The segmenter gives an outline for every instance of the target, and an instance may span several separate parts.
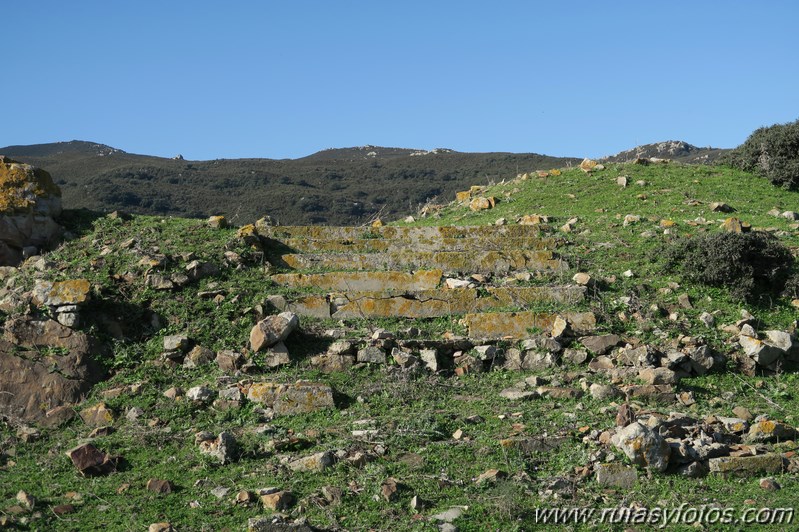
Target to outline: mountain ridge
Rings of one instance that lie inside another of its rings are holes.
[[[137,154],[97,142],[73,140],[64,142],[2,147],[0,154],[47,170],[61,188],[65,207],[105,211],[122,210],[137,214],[199,218],[222,213],[237,223],[248,223],[268,214],[285,223],[313,225],[320,224],[359,225],[377,217],[390,218],[408,214],[430,202],[446,203],[460,190],[510,179],[521,173],[574,166],[583,159],[575,157],[555,157],[533,153],[490,152],[485,153],[461,152],[444,148],[426,150],[368,145],[355,147],[325,149],[297,159],[242,158],[234,159],[186,160],[180,155],[169,158]],[[679,162],[710,162],[724,150],[698,148],[679,140],[635,148],[604,159],[610,162],[668,155]]]

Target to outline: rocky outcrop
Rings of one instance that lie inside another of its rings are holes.
[[[59,238],[62,228],[53,220],[61,214],[61,192],[47,172],[26,164],[20,163],[0,155],[0,265],[16,265],[27,255],[36,254],[40,248],[50,246]]]
[[[102,378],[103,373],[92,357],[98,350],[97,344],[87,335],[64,326],[53,320],[34,320],[27,318],[18,318],[6,323],[4,339],[0,339],[0,415],[17,420],[43,422],[48,411],[61,406],[77,403],[87,393],[91,386]]]

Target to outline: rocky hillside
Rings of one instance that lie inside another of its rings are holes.
[[[714,162],[731,150],[709,147],[701,148],[682,141],[667,141],[642,145],[605,158],[606,162],[629,162],[641,159],[665,159],[690,164],[709,164]]]
[[[177,155],[171,159],[131,154],[101,144],[74,141],[51,144],[0,148],[0,153],[48,170],[61,188],[65,204],[75,207],[102,211],[125,210],[133,213],[203,218],[221,213],[239,225],[267,214],[283,223],[308,224],[363,224],[377,216],[390,217],[416,210],[427,203],[451,197],[456,191],[475,183],[486,184],[512,178],[520,172],[549,169],[579,162],[575,159],[550,157],[536,154],[482,153],[458,153],[446,149],[426,151],[371,146],[323,151],[297,160],[249,159],[223,159],[208,161],[186,161]]]
[[[0,423],[0,526],[48,530],[417,530],[558,530],[576,518],[552,513],[562,507],[583,509],[584,528],[612,528],[634,524],[631,507],[669,528],[737,526],[756,518],[762,530],[783,530],[799,484],[797,337],[799,218],[799,193],[779,189],[752,175],[722,167],[584,162],[581,167],[529,173],[495,186],[467,186],[445,204],[394,223],[356,227],[273,225],[267,217],[233,228],[223,216],[200,220],[67,210],[59,218],[66,240],[55,249],[27,257],[18,267],[1,267]],[[719,279],[698,275],[704,261],[680,259],[708,237],[725,243],[725,255],[709,255],[713,267],[742,266]],[[738,291],[752,279],[756,293]]]

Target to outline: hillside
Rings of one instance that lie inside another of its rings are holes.
[[[256,222],[234,229],[218,221],[69,211],[62,219],[73,239],[18,268],[0,269],[5,286],[0,297],[4,331],[0,364],[33,367],[45,383],[85,384],[85,400],[55,406],[55,388],[35,381],[30,400],[0,391],[0,476],[0,526],[47,530],[453,530],[621,529],[656,522],[668,530],[737,529],[757,518],[758,530],[787,530],[784,509],[793,508],[799,483],[799,424],[797,312],[799,283],[776,287],[776,278],[750,301],[739,298],[735,284],[708,285],[669,263],[682,244],[709,236],[756,237],[788,253],[772,255],[766,270],[798,276],[799,193],[782,190],[751,174],[719,166],[607,163],[603,170],[568,168],[472,189],[415,221],[362,227],[270,226]],[[583,509],[581,516],[543,514],[558,507]]]
[[[512,178],[518,173],[570,165],[580,160],[531,154],[491,153],[460,153],[449,150],[424,151],[394,148],[368,147],[327,150],[296,160],[251,159],[190,161],[130,154],[101,144],[73,141],[60,143],[0,148],[0,154],[46,169],[62,189],[64,206],[105,211],[122,210],[134,213],[201,218],[221,213],[239,224],[268,214],[279,221],[300,224],[362,224],[379,214],[387,219],[412,210],[428,202],[453,196],[456,191],[475,183],[486,184]]]
[[[666,141],[662,142],[642,145],[602,159],[608,162],[630,162],[639,159],[665,159],[690,164],[711,164],[731,150],[707,147],[703,148],[692,145],[682,141]]]

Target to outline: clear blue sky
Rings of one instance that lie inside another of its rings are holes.
[[[547,1],[349,1],[345,0],[217,1],[120,1],[8,0],[3,6],[0,146],[80,139],[99,142],[135,153],[203,159],[244,157],[297,158],[325,148],[368,144],[429,149],[442,146],[462,151],[534,152],[563,156],[604,156],[648,142],[678,139],[702,146],[735,147],[757,127],[799,119],[799,43],[796,36],[799,8],[797,0]]]

